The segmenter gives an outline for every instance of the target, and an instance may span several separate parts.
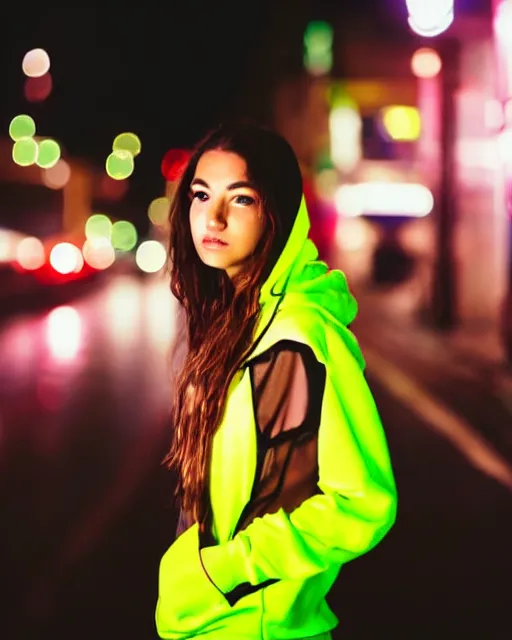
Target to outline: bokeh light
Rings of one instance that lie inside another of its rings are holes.
[[[81,252],[74,244],[66,242],[62,242],[57,244],[51,249],[49,259],[52,266],[57,272],[64,275],[80,271],[83,266],[84,261]]]
[[[5,262],[10,262],[15,259],[16,249],[18,245],[19,241],[14,231],[2,229],[0,227],[0,263]]]
[[[141,142],[139,138],[136,134],[129,132],[125,132],[118,135],[114,140],[112,147],[113,151],[126,151],[130,153],[135,158],[141,151]]]
[[[411,68],[413,73],[416,77],[426,79],[436,77],[440,72],[442,68],[442,61],[438,52],[431,48],[426,47],[422,47],[413,54],[411,61]]]
[[[137,243],[138,237],[137,231],[135,227],[130,221],[120,220],[114,223],[112,227],[111,240],[112,246],[116,249],[122,251],[131,251]]]
[[[361,135],[363,123],[361,115],[356,107],[349,104],[340,103],[331,110],[329,116],[329,126],[331,153],[332,160],[336,168],[343,172],[350,172],[357,166],[362,156],[362,135]]]
[[[115,261],[116,257],[114,248],[111,243],[110,240],[104,237],[95,237],[90,239],[86,240],[82,248],[82,253],[85,260],[88,265],[97,270],[104,270],[110,267]]]
[[[416,33],[425,37],[434,37],[441,34],[449,28],[453,22],[455,17],[454,8],[454,0],[423,0],[406,0],[409,16],[408,22],[411,29]]]
[[[303,60],[305,68],[313,75],[317,76],[325,74],[331,70],[333,63],[333,54],[332,50],[333,42],[333,29],[330,23],[320,20],[316,20],[308,23],[303,36],[304,50],[304,56]]]
[[[85,226],[85,235],[87,240],[92,240],[100,238],[104,238],[110,241],[112,230],[112,223],[106,215],[102,214],[93,214],[87,219]]]
[[[50,59],[48,54],[43,48],[35,48],[26,53],[22,61],[22,69],[26,76],[34,78],[41,77],[49,71],[50,67]]]
[[[151,202],[148,209],[148,216],[152,223],[158,226],[166,225],[168,219],[170,208],[170,202],[169,198],[165,197],[158,197]]]
[[[15,163],[21,166],[29,166],[35,164],[38,154],[38,143],[32,138],[28,137],[17,140],[14,144],[12,150],[12,158]]]
[[[43,266],[45,262],[45,250],[42,241],[38,238],[29,236],[22,240],[17,247],[16,254],[16,260],[21,267],[26,270],[36,270]]]
[[[38,153],[36,161],[41,168],[50,168],[56,165],[60,158],[61,154],[61,150],[59,145],[54,139],[44,139],[39,142],[38,147]]]
[[[421,135],[422,124],[420,112],[416,107],[401,105],[392,105],[381,110],[381,121],[384,129],[384,133],[393,141],[416,141]]]
[[[80,315],[75,308],[68,306],[61,306],[51,310],[47,317],[46,338],[47,345],[52,356],[56,360],[63,362],[72,362],[78,355],[83,342],[83,323]]]
[[[391,215],[411,217],[421,217],[429,215],[432,211],[434,206],[433,194],[427,186],[415,183],[368,182],[353,184],[345,184],[339,187],[335,195],[335,205],[338,212],[341,216],[354,217],[365,215]]]
[[[123,180],[129,177],[133,173],[134,167],[134,159],[132,154],[125,150],[115,150],[107,157],[106,164],[106,170],[108,175],[115,180]]]
[[[187,164],[190,157],[190,152],[182,149],[172,149],[167,151],[162,160],[161,165],[161,171],[164,178],[169,182],[176,181],[181,175]]]
[[[509,0],[500,3],[496,8],[494,20],[494,26],[496,33],[500,39],[500,44],[505,46],[508,49],[512,49],[512,43],[510,35],[512,32],[512,4]]]
[[[21,114],[13,118],[9,126],[9,135],[13,141],[17,141],[23,138],[29,138],[34,136],[36,131],[36,126],[33,118],[25,114]]]
[[[41,102],[47,99],[51,92],[53,87],[52,77],[50,73],[46,73],[42,76],[38,77],[28,77],[24,84],[24,93],[25,99],[29,102]]]
[[[68,182],[71,176],[71,169],[68,163],[61,158],[55,165],[42,171],[42,180],[44,185],[52,189],[62,189]]]
[[[165,265],[167,258],[166,250],[162,243],[154,240],[148,240],[141,243],[137,249],[135,258],[137,266],[144,272],[149,273],[155,273],[161,270]]]

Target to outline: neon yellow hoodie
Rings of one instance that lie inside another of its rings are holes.
[[[231,382],[223,418],[213,442],[210,476],[210,495],[213,517],[213,536],[217,544],[202,549],[197,523],[180,535],[163,556],[160,565],[156,625],[160,637],[172,639],[201,637],[207,640],[260,640],[297,639],[320,635],[332,630],[339,622],[324,600],[343,564],[371,550],[383,538],[395,521],[397,503],[396,488],[384,431],[364,374],[365,363],[356,339],[348,327],[357,314],[357,305],[340,270],[330,270],[320,261],[314,244],[308,239],[309,219],[304,198],[287,244],[260,293],[261,313],[252,353]],[[318,437],[319,494],[310,497],[289,514],[282,509],[254,519],[244,530],[234,533],[244,508],[250,501],[256,470],[257,438],[248,362],[283,339],[307,344],[327,370]],[[235,601],[228,596],[247,584],[250,592]]]

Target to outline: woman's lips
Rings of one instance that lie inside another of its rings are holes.
[[[228,246],[228,243],[224,241],[219,238],[209,236],[205,236],[202,241],[203,247],[210,249],[222,249]]]

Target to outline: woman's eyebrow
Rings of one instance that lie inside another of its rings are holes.
[[[228,190],[232,190],[240,188],[249,188],[255,190],[257,189],[251,181],[241,180],[242,181],[237,181],[228,185],[227,188]],[[200,185],[205,187],[210,188],[207,182],[200,178],[193,178],[195,179],[191,182],[191,186]]]
[[[192,182],[191,181],[191,186],[198,185],[200,185],[209,188],[209,187],[208,183],[200,178],[194,178]]]
[[[255,190],[256,190],[256,188],[252,182],[243,180],[241,181],[237,181],[228,185],[227,189],[229,190],[233,190],[239,188],[249,188]]]

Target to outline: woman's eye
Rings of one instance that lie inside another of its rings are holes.
[[[207,195],[204,191],[196,191],[191,193],[191,198],[194,199],[199,199],[200,201],[204,201],[206,200],[208,196]]]
[[[239,204],[246,206],[254,205],[255,201],[251,196],[244,195],[238,195],[236,199],[238,204]]]

